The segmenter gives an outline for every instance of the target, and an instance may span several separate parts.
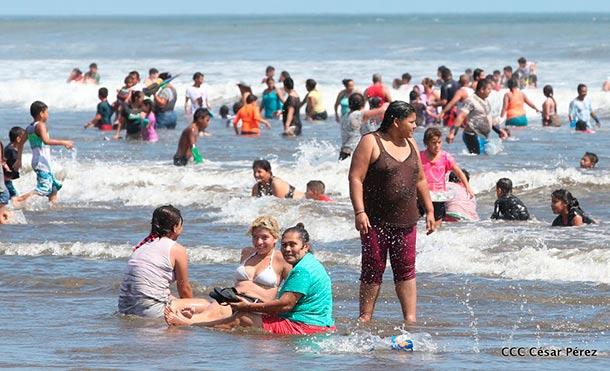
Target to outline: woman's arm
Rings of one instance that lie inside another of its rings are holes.
[[[503,99],[503,103],[501,111],[500,117],[505,117],[507,110],[507,109],[509,102],[509,94],[508,92],[504,95]]]
[[[174,266],[174,270],[176,279],[177,288],[180,298],[192,298],[193,296],[192,289],[189,281],[188,274],[188,259],[186,249],[181,245],[177,243],[172,246],[170,253],[170,258]]]
[[[342,91],[338,93],[334,106],[334,110],[336,121],[336,122],[340,122],[340,116],[338,113],[338,107],[340,106],[340,102],[342,98],[343,92],[344,91]]]
[[[272,180],[271,184],[272,192],[275,197],[281,198],[285,198],[287,193],[288,193],[290,187],[289,187],[288,183],[276,177]]]
[[[291,311],[299,300],[303,295],[299,293],[287,291],[283,293],[281,297],[268,302],[260,303],[252,303],[245,301],[230,304],[236,311],[245,312],[277,313],[286,313]]]
[[[295,113],[295,109],[293,106],[289,106],[286,115],[286,119],[284,125],[284,130],[285,132],[288,131],[289,126],[293,119]]]
[[[524,98],[524,102],[530,106],[533,109],[537,112],[541,112],[540,111],[535,105],[526,95],[522,93]]]
[[[435,224],[434,210],[431,199],[426,178],[423,169],[423,167],[420,156],[416,156],[418,163],[418,178],[416,186],[418,193],[423,204],[426,210],[426,224],[427,234],[433,233],[435,229]],[[414,138],[407,139],[410,141],[417,154],[419,153],[419,148],[418,150],[417,144]]]
[[[350,197],[355,215],[355,228],[362,233],[366,234],[371,225],[365,210],[363,198],[363,183],[365,179],[373,153],[375,139],[373,134],[362,137],[353,154],[348,177],[349,179]]]

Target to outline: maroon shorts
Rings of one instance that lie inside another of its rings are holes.
[[[360,280],[366,284],[381,284],[384,271],[385,271],[388,251],[390,256],[390,261],[392,268],[395,283],[408,280],[414,279],[416,275],[415,270],[416,244],[416,226],[408,227],[396,227],[380,225],[373,225],[367,234],[361,235],[362,250],[361,273]]]
[[[335,331],[336,327],[334,326],[328,327],[312,325],[293,321],[273,315],[262,315],[262,326],[264,330],[270,333],[284,335],[307,335],[311,334]]]

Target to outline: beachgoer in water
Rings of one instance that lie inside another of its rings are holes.
[[[208,127],[211,117],[209,111],[204,108],[198,108],[193,115],[193,122],[183,130],[179,140],[178,147],[173,159],[174,166],[185,166],[193,155],[193,148],[196,148],[196,144],[199,137],[199,133],[204,131]]]
[[[425,125],[426,117],[426,112],[427,108],[425,104],[421,101],[420,96],[418,89],[413,89],[409,94],[409,102],[414,108],[416,112],[416,124],[419,128]]]
[[[256,182],[252,188],[251,195],[255,197],[270,196],[274,196],[279,198],[296,199],[300,199],[304,197],[303,193],[296,190],[294,186],[277,177],[273,176],[270,163],[266,160],[255,160],[252,165],[253,173]]]
[[[35,194],[47,197],[52,206],[57,203],[57,193],[62,188],[62,184],[56,179],[52,167],[50,146],[62,146],[69,150],[73,148],[73,142],[69,140],[51,139],[48,132],[47,125],[49,114],[48,106],[44,103],[40,101],[34,101],[30,107],[30,113],[34,121],[25,129],[31,146],[32,154],[31,167],[35,171],[37,183],[36,188],[32,191],[17,197],[15,201],[15,206],[24,202],[31,196]]]
[[[561,124],[559,116],[557,113],[557,104],[554,98],[553,94],[553,89],[551,85],[545,85],[543,88],[543,93],[546,98],[542,105],[542,122],[543,126],[560,126]]]
[[[274,67],[269,65],[268,67],[267,65],[265,72],[265,76],[262,78],[261,83],[267,83],[267,80],[274,77],[275,69]]]
[[[502,87],[507,88],[507,82],[513,78],[513,68],[510,66],[505,66],[503,69],[503,73],[502,77],[501,82]]]
[[[498,70],[494,70],[491,78],[492,82],[492,86],[493,90],[498,91],[500,91],[501,90],[503,86],[501,81],[502,77],[502,73]]]
[[[237,86],[240,92],[240,102],[244,105],[246,104],[246,100],[249,95],[252,94],[252,90],[250,86],[246,83],[242,81],[241,81],[237,83]]]
[[[152,143],[157,142],[159,138],[155,128],[156,126],[156,119],[155,115],[153,111],[153,104],[152,100],[147,98],[142,102],[141,109],[141,116],[144,121],[144,124],[141,130],[142,140]]]
[[[210,110],[209,102],[208,101],[209,97],[207,85],[204,85],[204,74],[200,72],[196,72],[193,76],[194,84],[186,90],[184,112],[188,115],[195,111],[199,108],[206,108]],[[190,110],[188,104],[190,100]]]
[[[112,119],[113,109],[107,99],[108,95],[108,90],[105,88],[100,88],[98,91],[98,97],[100,101],[97,106],[96,113],[95,117],[91,120],[84,126],[85,128],[96,127],[101,131],[112,131]]]
[[[527,126],[528,122],[524,108],[524,104],[528,105],[538,113],[542,113],[541,112],[518,87],[518,82],[515,78],[508,81],[507,86],[509,90],[504,96],[503,100],[503,104],[501,112],[501,117],[507,116],[505,126]]]
[[[429,125],[437,123],[440,123],[440,117],[438,112],[438,108],[441,104],[440,94],[439,90],[434,89],[434,81],[430,78],[423,78],[422,83],[423,91],[420,92],[420,98],[427,108],[426,111],[425,121],[425,125]]]
[[[141,116],[142,106],[145,97],[142,91],[133,91],[130,95],[130,101],[121,103],[120,114],[121,120],[124,124],[118,126],[114,138],[116,139],[120,139],[120,131],[125,128],[126,134],[126,139],[135,140],[139,140],[142,136],[141,132],[145,124]]]
[[[11,198],[10,193],[6,186],[4,172],[10,169],[6,162],[4,155],[4,146],[0,140],[0,203],[0,225],[8,223],[10,218],[10,213],[7,206]]]
[[[12,181],[21,177],[19,171],[22,166],[22,156],[25,143],[27,140],[26,130],[20,127],[16,126],[10,129],[9,136],[10,143],[4,148],[3,154],[6,165],[3,169],[4,185],[11,199],[19,195],[19,194],[12,182]]]
[[[277,89],[273,77],[269,77],[266,81],[267,87],[262,94],[261,111],[266,119],[271,119],[278,118],[282,111],[282,101],[280,100],[280,96],[281,92]]]
[[[339,92],[336,99],[334,106],[335,118],[337,123],[341,123],[341,118],[346,115],[350,112],[348,99],[351,94],[355,92],[355,87],[353,79],[343,79],[342,82],[344,89]],[[339,106],[341,109],[341,113],[339,114],[338,110]]]
[[[235,271],[235,281],[234,288],[237,295],[246,297],[261,302],[269,302],[275,300],[280,285],[287,277],[292,268],[275,248],[280,235],[280,229],[277,220],[271,216],[258,216],[251,224],[248,232],[252,238],[250,247],[243,248],[241,252],[240,264]],[[233,316],[232,307],[204,299],[191,298],[193,299],[173,299],[165,316],[168,325],[189,325],[217,320]]]
[[[279,88],[279,97],[282,103],[284,103],[287,97],[287,93],[284,88],[283,84],[286,79],[291,77],[288,71],[282,71],[278,80],[278,83],[282,84],[282,87]]]
[[[536,63],[528,62],[524,57],[518,58],[518,67],[515,73],[520,88],[537,87],[537,76],[536,72],[537,68]]]
[[[406,92],[410,92],[413,88],[411,84],[412,76],[408,73],[403,73],[401,77],[400,82],[398,89],[398,90]]]
[[[298,94],[294,89],[294,81],[289,77],[283,81],[285,91],[287,95],[283,103],[282,114],[282,118],[284,130],[283,135],[286,136],[297,136],[302,134],[302,123],[300,117],[300,100]]]
[[[429,234],[435,229],[434,212],[416,143],[412,136],[415,126],[416,116],[414,108],[407,103],[400,101],[394,101],[388,106],[382,123],[378,131],[363,136],[353,155],[349,173],[350,195],[355,215],[355,227],[361,233],[362,253],[362,268],[360,290],[360,320],[366,322],[371,320],[379,292],[389,250],[396,290],[402,309],[403,317],[406,322],[416,322],[416,303],[417,299],[415,274],[416,226],[419,216],[417,204],[418,194],[426,210],[426,228]]]
[[[500,178],[496,184],[496,193],[497,199],[494,205],[494,210],[491,219],[514,220],[522,221],[529,220],[530,216],[527,208],[523,202],[517,197],[512,194],[513,185],[511,180],[507,178]]]
[[[419,154],[425,176],[427,181],[428,187],[433,203],[434,213],[436,228],[440,227],[442,221],[446,214],[445,202],[450,198],[447,194],[446,178],[446,174],[452,171],[457,175],[470,197],[474,197],[474,193],[470,186],[467,178],[458,165],[452,155],[442,150],[442,133],[439,128],[432,127],[425,130],[423,139],[426,149],[419,152]],[[419,207],[420,215],[424,215],[425,209],[420,202]]]
[[[150,68],[149,70],[149,74],[147,78],[144,83],[144,87],[148,87],[154,83],[158,83],[163,82],[159,80],[159,73],[158,69],[154,68]]]
[[[571,102],[569,106],[569,112],[568,117],[571,124],[574,127],[578,121],[583,121],[586,125],[586,129],[592,129],[594,125],[590,122],[591,117],[595,121],[598,127],[602,125],[600,122],[592,107],[591,100],[587,96],[588,89],[586,85],[581,83],[577,88],[578,96],[573,100]]]
[[[468,98],[474,94],[474,90],[472,87],[467,75],[464,74],[459,77],[459,89],[455,93],[451,101],[444,105],[439,116],[444,117],[449,112],[454,111],[456,115],[459,114],[467,98]],[[452,109],[455,107],[455,110]],[[449,119],[449,117],[446,118]]]
[[[339,160],[343,160],[349,157],[355,149],[360,140],[361,136],[369,132],[367,123],[372,118],[383,114],[387,108],[387,103],[379,107],[368,110],[364,110],[365,104],[364,96],[359,93],[354,93],[349,96],[349,103],[350,113],[342,117],[341,122],[341,135],[342,143],[339,156]]]
[[[475,154],[482,154],[485,150],[485,144],[492,129],[502,138],[508,137],[506,131],[496,126],[491,112],[491,107],[487,99],[491,91],[490,81],[482,80],[478,83],[476,92],[465,101],[458,116],[455,121],[454,126],[450,131],[446,138],[448,143],[452,143],[458,131],[460,126],[464,125],[463,140],[469,152]]]
[[[455,121],[458,114],[457,108],[453,107],[450,109],[445,109],[449,102],[451,102],[454,96],[460,87],[458,83],[452,78],[452,74],[450,69],[446,67],[442,66],[438,68],[439,70],[442,82],[441,90],[441,105],[443,109],[447,114],[443,119],[443,126],[453,126]]]
[[[594,220],[587,216],[580,206],[578,200],[568,191],[564,189],[560,189],[553,192],[551,198],[551,208],[554,214],[558,215],[553,221],[552,226],[558,226],[562,227],[573,226],[579,226],[585,224],[597,223]]]
[[[306,89],[308,92],[304,99],[300,104],[300,106],[306,105],[306,117],[310,120],[316,121],[319,120],[325,120],[329,117],[325,109],[322,95],[319,90],[316,89],[317,85],[316,81],[312,79],[306,79]]]
[[[98,72],[98,67],[96,63],[91,63],[89,66],[89,71],[84,74],[84,83],[91,84],[99,84],[100,80],[100,75]]]
[[[157,128],[175,129],[177,123],[177,116],[174,109],[177,99],[177,91],[171,82],[154,94],[155,112],[157,123]],[[166,80],[172,78],[171,74],[164,72],[159,75],[159,79]]]
[[[296,226],[286,229],[282,235],[281,244],[283,257],[293,268],[278,292],[276,299],[266,302],[250,302],[245,299],[236,303],[228,303],[236,314],[230,317],[218,320],[198,323],[198,325],[228,330],[238,327],[256,327],[273,334],[290,335],[304,335],[336,331],[332,314],[333,305],[331,280],[323,265],[314,257],[308,233],[301,222]],[[165,310],[170,322],[174,316],[169,308]]]
[[[449,181],[447,184],[447,189],[453,196],[445,203],[446,211],[446,216],[444,220],[448,222],[467,221],[478,221],[479,217],[476,211],[477,206],[476,197],[469,194],[466,188],[454,172],[449,173]],[[461,170],[468,181],[470,180],[468,170],[462,169]]]
[[[473,72],[471,85],[472,89],[476,89],[476,87],[479,81],[485,79],[486,77],[483,69],[477,68],[473,71]]]
[[[331,197],[325,194],[325,185],[322,181],[318,180],[312,180],[307,183],[306,188],[305,198],[314,200],[318,201],[329,202],[333,201]]]
[[[580,161],[580,168],[587,169],[594,169],[597,164],[599,160],[597,155],[594,153],[590,152],[586,152],[583,156]]]
[[[74,68],[71,72],[66,82],[69,83],[73,83],[71,82],[78,83],[83,83],[84,81],[84,77],[82,71],[78,68]]]
[[[388,103],[392,102],[392,98],[390,93],[388,89],[383,85],[382,78],[381,74],[375,73],[372,77],[373,84],[367,88],[364,92],[364,97],[368,100],[373,97],[380,97],[383,103]]]
[[[193,294],[188,275],[188,258],[185,247],[176,242],[183,230],[183,219],[179,210],[170,205],[166,205],[155,209],[152,217],[150,234],[135,247],[128,261],[123,275],[118,302],[118,309],[120,313],[146,317],[162,317],[164,308],[172,301],[173,297],[170,292],[170,285],[175,281],[180,298],[192,298]]]
[[[246,105],[239,110],[233,120],[233,123],[236,135],[260,135],[260,123],[262,122],[268,129],[272,128],[268,121],[262,118],[260,114],[260,110],[256,102],[257,98],[255,95],[251,94],[246,98]],[[238,130],[238,125],[241,120],[241,128]]]

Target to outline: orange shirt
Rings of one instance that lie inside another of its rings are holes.
[[[261,117],[259,107],[253,102],[242,107],[234,118],[233,123],[234,127],[237,127],[238,122],[241,120],[242,121],[241,134],[260,134],[259,124]]]

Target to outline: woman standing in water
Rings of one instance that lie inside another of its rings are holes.
[[[355,87],[353,79],[344,79],[342,82],[345,88],[339,92],[337,96],[336,101],[334,105],[335,117],[337,123],[341,123],[341,118],[346,115],[350,112],[349,104],[348,100],[350,95],[355,92]],[[339,106],[341,109],[341,113],[339,116],[338,110]]]
[[[284,80],[284,89],[287,94],[286,98],[283,104],[282,110],[284,129],[283,135],[288,136],[296,136],[301,135],[302,127],[299,110],[300,108],[300,101],[298,93],[294,89],[294,82],[292,78],[289,77]]]
[[[519,88],[517,79],[511,79],[506,83],[509,90],[504,96],[501,117],[506,116],[506,126],[527,126],[528,122],[524,108],[525,103],[539,113],[541,112],[527,97]]]
[[[360,321],[367,322],[371,320],[382,281],[388,250],[393,271],[396,292],[400,301],[404,320],[411,323],[416,322],[416,282],[415,278],[416,226],[419,217],[417,203],[418,195],[426,211],[426,225],[428,234],[434,231],[434,212],[426,180],[418,153],[417,145],[412,135],[416,125],[416,111],[411,105],[402,101],[394,101],[388,106],[380,127],[377,131],[363,136],[353,155],[349,173],[350,195],[355,215],[355,227],[361,233],[362,251],[362,266],[360,290]]]

